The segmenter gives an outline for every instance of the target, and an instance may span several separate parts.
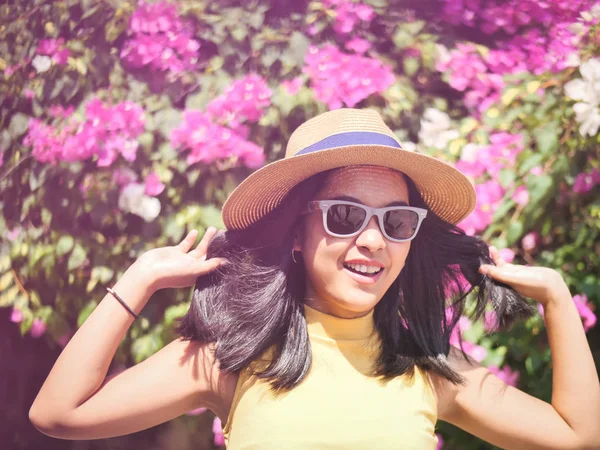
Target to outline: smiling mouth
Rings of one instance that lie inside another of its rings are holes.
[[[384,269],[380,267],[368,266],[359,264],[343,264],[344,268],[354,273],[364,276],[371,277],[375,277]]]

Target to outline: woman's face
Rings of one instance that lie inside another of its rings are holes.
[[[365,229],[356,236],[348,238],[338,238],[328,235],[324,228],[321,210],[307,215],[295,247],[301,253],[307,274],[306,303],[316,309],[335,316],[347,318],[358,317],[366,314],[378,303],[404,266],[410,247],[410,242],[391,242],[381,233],[376,215],[371,217]],[[329,175],[323,187],[316,196],[314,200],[344,200],[356,202],[371,207],[384,207],[392,205],[407,204],[409,199],[407,186],[402,173],[387,168],[372,166],[355,166],[336,170]],[[374,278],[357,275],[347,266],[353,263],[383,267],[382,272]]]

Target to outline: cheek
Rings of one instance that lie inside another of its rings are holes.
[[[400,273],[404,267],[411,247],[411,241],[403,243],[392,243],[389,248],[390,256],[392,263],[391,269],[389,275],[395,279]]]

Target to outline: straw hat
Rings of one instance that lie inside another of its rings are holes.
[[[376,110],[347,108],[334,110],[318,115],[299,126],[290,137],[284,158],[266,165],[250,175],[232,192],[222,208],[222,218],[228,230],[244,229],[258,221],[279,205],[290,190],[300,182],[320,172],[350,165],[372,165],[388,167],[402,172],[412,179],[430,210],[446,221],[456,224],[469,215],[475,206],[476,196],[474,188],[466,176],[450,165],[432,157],[404,149],[393,131],[386,125]]]

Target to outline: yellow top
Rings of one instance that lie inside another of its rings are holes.
[[[223,430],[228,450],[249,449],[375,449],[432,450],[436,448],[437,438],[434,432],[437,415],[436,401],[426,374],[417,369],[412,381],[405,375],[385,383],[369,375],[379,350],[373,319],[373,311],[363,317],[352,319],[342,319],[322,313],[305,305],[305,313],[313,355],[311,368],[305,379],[290,391],[278,395],[271,392],[269,384],[251,375],[248,368],[240,373],[230,413]]]

